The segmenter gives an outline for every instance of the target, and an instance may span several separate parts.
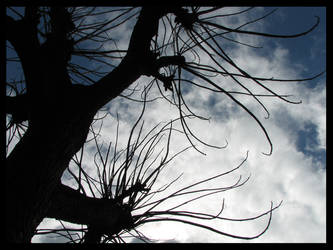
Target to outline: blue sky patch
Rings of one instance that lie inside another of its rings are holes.
[[[305,128],[298,131],[298,136],[296,145],[298,150],[302,152],[306,155],[312,157],[314,161],[318,162],[318,161],[324,165],[326,168],[326,150],[319,148],[318,132],[317,127],[314,123],[308,123],[303,127]]]

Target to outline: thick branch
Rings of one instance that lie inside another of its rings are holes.
[[[147,67],[152,64],[151,57],[150,47],[153,36],[157,35],[158,29],[159,19],[164,15],[171,11],[171,7],[159,6],[152,7],[143,7],[137,22],[134,28],[130,39],[128,51],[125,57],[116,69],[107,75],[94,85],[92,95],[97,103],[98,108],[100,108],[107,103],[120,94],[142,75],[147,74]],[[158,61],[160,67],[170,63],[170,58],[166,57]],[[176,59],[172,56],[172,60]],[[179,58],[176,57],[178,63]]]
[[[171,65],[181,65],[185,63],[185,57],[183,56],[165,56],[157,59],[156,62],[158,68],[165,67]]]
[[[160,68],[165,67],[172,65],[176,65],[180,66],[184,64],[185,62],[185,57],[180,55],[174,56],[164,56],[157,59],[157,56],[150,52],[150,55],[145,58],[147,58],[145,63],[144,66],[145,67],[143,73],[144,74],[148,76],[151,76],[158,77]]]
[[[6,39],[11,43],[20,59],[26,83],[27,94],[31,100],[30,102],[33,107],[33,110],[37,110],[40,105],[39,100],[46,101],[51,101],[52,97],[56,97],[56,101],[62,98],[62,93],[66,92],[65,87],[69,86],[70,82],[66,66],[68,60],[71,53],[71,41],[68,41],[62,37],[57,33],[50,35],[45,43],[41,47],[37,35],[37,26],[39,22],[38,7],[29,6],[31,7],[26,7],[25,16],[20,20],[15,20],[9,16],[6,17]],[[35,117],[33,113],[31,117]]]
[[[131,35],[128,51],[128,55],[134,54],[136,56],[143,56],[150,51],[150,46],[151,40],[156,34],[157,36],[159,20],[163,15],[167,13],[166,8],[164,7],[160,7],[156,6],[152,7],[147,6],[142,8],[140,15]]]
[[[29,104],[28,99],[26,94],[22,94],[14,97],[8,96],[6,96],[6,114],[10,114],[12,115],[12,119],[14,123],[19,123],[23,121],[28,120],[29,116]]]
[[[47,217],[58,219],[78,224],[82,224],[92,226],[102,232],[111,234],[118,233],[120,230],[131,227],[133,223],[131,214],[128,212],[121,206],[113,200],[101,199],[88,197],[75,190],[64,185],[60,184],[55,191],[52,197],[51,206],[47,214]]]
[[[11,16],[6,16],[6,38],[13,46],[16,52],[20,59],[25,77],[26,82],[28,87],[32,82],[37,82],[36,77],[39,73],[35,63],[38,49],[39,45],[37,34],[37,27],[39,20],[36,7],[31,6],[26,8],[26,12],[24,18],[20,20],[14,20]]]
[[[166,56],[155,59],[153,58],[150,63],[149,65],[147,62],[146,67],[147,67],[144,74],[148,76],[152,76],[163,82],[163,84],[165,88],[165,90],[169,90],[168,89],[172,91],[172,81],[174,77],[174,75],[166,76],[162,74],[159,73],[159,69],[163,67],[166,67],[172,65],[177,65],[179,66],[184,65],[185,61],[185,57],[178,55],[180,56]]]
[[[32,30],[34,25],[29,19],[15,20],[11,16],[6,16],[6,39],[11,43],[20,59],[24,73],[27,85],[31,85],[31,82],[36,82],[35,75],[37,73],[34,67],[36,59],[36,53],[39,45],[38,44],[37,37],[34,37],[34,33]]]

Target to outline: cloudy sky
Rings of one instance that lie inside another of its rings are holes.
[[[266,82],[264,84],[281,95],[292,95],[289,99],[295,101],[301,100],[302,104],[291,104],[272,97],[264,97],[260,99],[270,113],[269,119],[265,119],[266,113],[260,105],[252,98],[234,94],[237,98],[256,115],[265,127],[273,145],[273,152],[271,156],[261,154],[269,152],[270,146],[258,123],[225,95],[190,86],[184,86],[184,99],[196,114],[209,117],[209,121],[194,119],[188,122],[191,130],[205,142],[214,145],[223,146],[228,142],[227,147],[222,149],[211,148],[196,142],[197,147],[207,155],[202,155],[192,148],[186,151],[174,159],[159,178],[156,188],[173,180],[183,172],[182,176],[166,193],[173,191],[200,180],[231,170],[240,164],[248,154],[247,160],[241,167],[230,174],[204,184],[199,188],[227,187],[236,182],[241,175],[242,181],[250,177],[248,181],[240,187],[201,199],[184,207],[183,209],[214,214],[218,213],[224,200],[224,209],[221,216],[231,218],[247,218],[256,216],[269,210],[272,201],[275,207],[282,201],[281,207],[274,211],[268,232],[250,242],[326,242],[326,80],[325,75],[307,82]],[[249,25],[246,29],[277,34],[291,34],[304,31],[315,23],[315,16],[319,16],[321,21],[318,27],[311,33],[303,37],[291,39],[274,39],[243,35],[232,37],[239,41],[261,47],[255,48],[225,42],[225,52],[243,69],[254,76],[287,79],[298,79],[315,75],[326,68],[326,9],[322,7],[280,7],[274,14],[261,21],[259,25]],[[213,232],[176,222],[157,222],[144,224],[138,229],[148,237],[163,242],[248,242],[219,235]],[[105,119],[99,140],[106,145],[115,140],[116,114],[120,117],[119,145],[126,146],[131,127],[141,112],[142,105],[120,97],[110,103],[105,107],[110,113]],[[205,222],[208,226],[227,233],[248,237],[261,233],[267,224],[269,217],[265,216],[256,220],[243,222],[213,220]],[[145,122],[144,133],[160,122],[166,122],[178,117],[178,110],[164,100],[159,99],[154,102],[148,103],[143,118]],[[241,15],[223,19],[220,23],[236,26],[256,17],[269,12],[274,7],[266,7],[252,10]],[[134,22],[128,22],[118,28],[116,35],[119,48],[126,48],[132,27]],[[175,153],[190,145],[184,134],[174,132],[172,136],[170,151]],[[85,164],[88,172],[95,173],[93,164],[94,144],[86,147]],[[226,89],[236,91],[235,83],[228,78],[221,78],[221,86]],[[245,85],[256,93],[264,93],[259,87],[244,80]],[[198,51],[202,63],[213,65],[208,56],[201,51]],[[147,77],[141,77],[134,85],[143,86],[152,80]],[[58,226],[56,221],[45,219],[40,227]],[[34,242],[61,241],[61,239],[47,239],[38,236],[34,238]],[[158,209],[169,208],[176,205],[177,201],[170,200]],[[147,98],[153,98],[159,95],[155,86]],[[184,76],[200,84],[201,80],[190,74]],[[64,176],[63,181],[69,184],[73,181]],[[181,128],[179,122],[174,124],[175,128]],[[223,14],[234,10],[226,9]]]

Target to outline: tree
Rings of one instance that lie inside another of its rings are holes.
[[[85,242],[120,241],[122,230],[134,230],[140,224],[165,220],[177,221],[201,227],[223,235],[248,239],[258,237],[267,230],[273,212],[279,205],[273,206],[266,212],[250,220],[269,214],[267,226],[261,233],[252,237],[236,236],[183,219],[189,217],[203,220],[216,219],[227,219],[220,216],[223,207],[217,215],[175,210],[184,204],[217,192],[222,192],[243,185],[247,180],[238,180],[234,185],[212,189],[188,190],[211,179],[202,180],[179,190],[171,195],[148,202],[152,197],[160,193],[176,181],[172,179],[167,187],[152,189],[158,176],[176,154],[169,157],[170,139],[171,133],[182,133],[187,137],[191,148],[203,153],[195,144],[199,142],[207,147],[223,148],[205,142],[192,132],[187,120],[193,118],[208,120],[192,111],[182,94],[183,84],[188,83],[194,87],[207,89],[228,97],[253,118],[261,129],[269,144],[268,156],[272,153],[273,147],[268,134],[259,119],[236,96],[251,96],[270,115],[259,97],[268,95],[290,103],[300,103],[277,93],[265,85],[263,81],[306,81],[318,77],[323,73],[304,79],[277,79],[252,76],[237,65],[221,46],[221,38],[246,46],[253,46],[236,40],[229,34],[244,34],[277,38],[290,38],[303,36],[315,29],[319,23],[319,17],[312,27],[298,34],[286,35],[261,33],[243,28],[270,15],[273,11],[235,28],[225,26],[219,21],[226,15],[236,15],[252,10],[248,7],[235,13],[219,14],[217,7],[201,8],[197,7],[157,6],[138,8],[122,7],[106,9],[75,7],[71,8],[30,6],[24,8],[24,15],[11,7],[12,14],[6,16],[6,38],[9,47],[16,52],[18,59],[7,58],[8,63],[19,60],[24,76],[22,89],[18,87],[19,81],[7,81],[6,110],[8,117],[7,129],[6,190],[6,238],[13,242],[30,242],[40,222],[47,217],[85,225],[80,231],[85,233],[78,239]],[[98,135],[92,125],[97,120],[96,116],[107,103],[119,96],[144,104],[142,112],[132,129],[125,149],[119,151],[115,148],[111,157],[111,142],[105,155],[96,139]],[[134,133],[141,120],[146,103],[151,101],[147,97],[154,87],[158,89],[161,97],[179,110],[179,117],[168,122],[159,130],[157,125],[142,138],[143,122],[135,139]],[[94,136],[88,140],[96,142],[97,155],[100,162],[96,164],[99,179],[92,179],[82,165],[83,148],[89,134]],[[126,22],[135,22],[126,50],[117,49],[117,43],[107,35]],[[165,211],[153,210],[157,205],[176,196],[184,196],[191,193],[195,196]],[[230,91],[221,86],[217,77],[230,77],[243,91]],[[163,152],[152,158],[152,153],[162,137],[168,138],[160,164],[155,164]],[[77,190],[60,183],[65,170],[77,180]],[[252,82],[264,90],[267,94],[255,94],[243,82]],[[153,79],[144,86],[131,86],[140,76],[147,76]],[[208,55],[214,67],[200,61],[200,52]],[[238,169],[243,162],[236,167],[212,178],[218,178]],[[142,214],[132,215],[133,209],[146,208]],[[9,148],[14,136],[20,137],[13,149]],[[70,229],[55,232],[65,234],[72,240]],[[110,42],[115,44],[113,49],[106,49],[102,46]],[[93,197],[86,195],[87,189],[96,184],[100,186],[90,189]],[[76,164],[75,172],[69,168],[71,161]],[[177,122],[181,124],[181,130],[172,127]],[[141,92],[141,99],[134,98],[136,92]],[[200,83],[193,81],[192,76],[200,78]],[[99,68],[92,68],[93,63],[98,64]],[[137,230],[138,238],[144,239]],[[109,156],[112,165],[107,164]],[[107,18],[99,20],[105,14]],[[88,59],[88,65],[82,59]],[[99,191],[99,196],[93,194]]]

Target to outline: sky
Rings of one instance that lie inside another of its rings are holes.
[[[281,206],[273,212],[272,220],[268,231],[259,238],[249,241],[225,237],[206,230],[176,222],[162,222],[148,223],[138,228],[144,235],[159,242],[198,243],[254,242],[267,243],[322,243],[326,241],[326,75],[307,82],[269,82],[264,84],[281,94],[291,94],[294,101],[302,100],[302,104],[291,104],[275,98],[265,97],[260,99],[269,111],[270,115],[269,119],[265,119],[266,113],[252,98],[237,96],[259,119],[265,127],[273,145],[273,153],[269,156],[262,154],[270,151],[269,144],[258,124],[243,110],[235,105],[227,96],[184,84],[184,98],[189,106],[199,115],[211,118],[208,122],[197,119],[189,121],[190,129],[205,142],[215,145],[223,146],[227,143],[227,148],[217,149],[198,144],[198,148],[207,155],[202,155],[192,148],[181,154],[171,161],[155,185],[161,186],[183,174],[179,181],[175,182],[168,192],[172,192],[197,181],[231,170],[241,163],[248,153],[248,159],[241,167],[230,174],[204,184],[202,188],[226,187],[235,183],[241,175],[242,181],[250,177],[243,186],[204,198],[183,207],[192,211],[218,213],[224,200],[223,217],[236,218],[254,217],[269,210],[272,201],[275,207],[282,201]],[[322,7],[280,7],[274,14],[262,20],[259,25],[249,25],[246,29],[277,34],[290,34],[300,32],[312,26],[316,20],[314,16],[319,16],[321,22],[315,30],[303,37],[290,39],[279,39],[265,38],[246,35],[236,35],[237,40],[263,47],[259,49],[226,42],[222,43],[228,55],[243,69],[255,76],[262,76],[286,79],[298,79],[315,75],[326,69],[326,9]],[[104,120],[99,141],[105,145],[115,140],[116,114],[119,113],[119,145],[126,146],[131,127],[138,117],[142,109],[142,105],[120,97],[105,105],[110,114]],[[204,223],[225,232],[243,236],[254,236],[264,229],[268,221],[268,215],[256,220],[243,222],[210,220]],[[159,99],[154,102],[148,103],[143,118],[145,125],[143,131],[147,132],[159,122],[165,122],[178,117],[178,110],[163,100]],[[274,7],[260,7],[236,17],[222,19],[221,23],[236,26],[258,15],[270,12]],[[134,20],[120,26],[114,35],[119,48],[126,48]],[[175,153],[190,145],[184,134],[175,132],[172,136],[170,150]],[[89,173],[95,173],[93,156],[95,152],[94,144],[87,144],[85,155],[85,165]],[[35,236],[33,242],[62,242],[62,238],[50,238]],[[227,79],[221,78],[221,86],[231,90],[236,90],[235,83]],[[45,219],[39,228],[60,227],[55,220]],[[144,76],[131,86],[143,86],[152,79]],[[199,52],[202,63],[212,64],[211,60],[204,53]],[[259,87],[247,82],[246,85],[254,91],[262,91]],[[74,182],[64,173],[63,182],[70,185]],[[171,207],[178,202],[171,200],[160,209]],[[152,98],[159,95],[155,87],[148,96]],[[183,75],[199,82],[193,75]],[[139,242],[130,238],[129,242]],[[174,126],[180,128],[176,122]]]

